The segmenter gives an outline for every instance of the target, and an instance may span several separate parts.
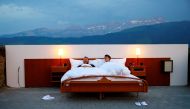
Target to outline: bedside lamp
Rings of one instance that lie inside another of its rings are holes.
[[[138,64],[138,59],[141,53],[141,49],[140,48],[136,48],[136,52],[137,60],[137,66]]]
[[[61,62],[61,56],[62,58],[64,51],[63,53],[63,49],[58,49],[58,56],[60,56],[60,67],[62,63]]]

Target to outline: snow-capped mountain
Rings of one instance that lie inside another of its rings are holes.
[[[186,43],[190,44],[190,30],[189,32],[190,25],[190,21],[181,21],[177,22],[168,22],[159,24],[140,26],[123,30],[118,32],[105,34],[106,35],[99,35],[89,36],[70,38],[72,37],[63,38],[65,37],[36,37],[30,36],[26,37],[26,36],[7,38],[9,37],[0,37],[0,45],[17,44],[186,44]]]
[[[103,34],[118,32],[122,30],[138,26],[146,25],[150,25],[155,24],[162,23],[165,21],[161,18],[154,18],[152,19],[144,19],[134,20],[118,22],[112,22],[99,24],[95,24],[82,26],[78,25],[72,26],[68,26],[67,28],[61,29],[56,29],[42,28],[38,28],[33,30],[29,30],[20,32],[14,34],[2,35],[0,37],[14,37],[27,36],[44,37],[80,37],[86,36],[101,35],[105,35]]]

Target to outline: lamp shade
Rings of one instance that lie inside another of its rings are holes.
[[[62,56],[64,52],[63,49],[58,49],[58,55],[61,56]]]
[[[140,48],[136,48],[136,55],[140,55],[141,53],[141,49]]]

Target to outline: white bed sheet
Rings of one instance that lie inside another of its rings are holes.
[[[122,73],[118,75],[118,73],[111,72],[111,73],[106,70],[102,68],[94,67],[90,68],[92,67],[88,68],[90,67],[77,67],[79,68],[74,68],[68,71],[62,76],[61,81],[62,82],[68,79],[72,78],[76,78],[86,76],[124,76],[134,78],[139,78],[129,73],[125,73],[125,74]]]

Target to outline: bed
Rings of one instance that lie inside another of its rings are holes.
[[[79,64],[81,64],[80,59],[71,59],[71,66],[75,68],[73,68],[64,74],[62,78],[61,79],[61,91],[62,93],[69,92],[98,92],[100,96],[99,97],[101,100],[104,96],[103,97],[103,93],[110,92],[137,92],[137,96],[138,94],[138,92],[148,92],[148,85],[147,81],[139,78],[131,74],[127,67],[123,66],[121,67],[122,63],[124,65],[126,59],[121,59],[113,60],[113,62],[107,63],[103,63],[103,65],[99,66],[97,65],[101,62],[97,62],[96,59],[93,59],[94,63],[93,64],[98,67],[92,68],[77,68],[76,66]],[[94,62],[96,61],[97,63]]]

